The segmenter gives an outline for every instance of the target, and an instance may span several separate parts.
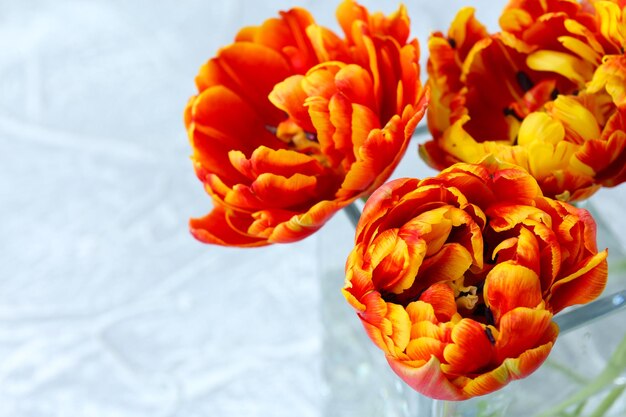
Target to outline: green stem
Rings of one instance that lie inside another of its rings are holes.
[[[593,380],[579,391],[564,401],[538,415],[537,417],[551,417],[564,411],[569,407],[577,404],[589,398],[613,383],[613,382],[626,368],[626,337],[624,337],[610,358],[604,370]]]
[[[562,373],[574,381],[582,385],[589,383],[588,379],[571,370],[570,368],[558,362],[548,359],[543,366],[549,367],[558,371]]]
[[[601,417],[605,415],[605,414],[611,407],[618,398],[619,398],[626,388],[626,385],[616,386],[613,390],[612,389],[609,393],[604,399],[596,410],[589,417]]]
[[[583,401],[578,404],[578,405],[573,411],[570,417],[576,417],[580,416],[587,403],[587,401]]]

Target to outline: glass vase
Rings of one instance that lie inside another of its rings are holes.
[[[346,259],[353,246],[354,226],[347,215],[339,212],[317,235],[318,276],[321,289],[320,317],[324,331],[322,357],[322,369],[325,382],[322,415],[326,417],[378,416],[393,417],[621,417],[626,416],[626,325],[626,309],[622,309],[626,285],[626,259],[624,249],[617,238],[618,229],[612,228],[590,202],[584,204],[592,213],[598,225],[598,248],[609,247],[609,281],[603,295],[599,300],[586,306],[570,308],[555,317],[562,330],[548,359],[536,372],[524,379],[512,382],[503,389],[491,394],[465,401],[455,402],[432,400],[414,391],[393,373],[380,350],[370,341],[354,311],[345,300],[341,292],[344,281],[344,268]]]

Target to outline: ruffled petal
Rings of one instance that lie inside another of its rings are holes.
[[[268,244],[267,240],[249,235],[245,232],[252,221],[252,217],[243,213],[228,213],[218,205],[206,216],[201,218],[191,219],[189,225],[192,235],[201,242],[215,244],[225,246],[254,247],[263,246]]]

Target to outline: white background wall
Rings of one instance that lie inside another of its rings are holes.
[[[322,416],[323,378],[320,366],[322,324],[320,320],[316,236],[296,244],[249,250],[204,246],[187,234],[187,218],[209,212],[211,204],[193,174],[181,113],[188,97],[194,93],[193,77],[201,64],[232,39],[239,27],[256,23],[296,4],[310,9],[319,22],[337,30],[333,12],[338,1],[238,0],[138,1],[106,0],[0,1],[0,417],[194,416]],[[493,29],[503,1],[412,1],[407,4],[415,32],[423,47],[430,30],[446,30],[456,10],[464,4],[478,5],[478,16]],[[414,144],[401,168],[402,175],[420,176],[428,172],[415,156]],[[395,1],[362,1],[372,9],[395,10]],[[621,214],[619,205],[605,205],[604,211]]]

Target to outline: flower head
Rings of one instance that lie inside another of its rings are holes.
[[[404,153],[415,126],[424,114],[428,94],[419,81],[419,48],[416,40],[408,41],[409,20],[403,7],[390,16],[372,14],[352,0],[345,0],[337,10],[338,19],[347,36],[345,40],[315,23],[307,11],[296,7],[260,25],[242,29],[233,44],[225,47],[202,67],[196,79],[198,94],[190,99],[185,112],[185,121],[192,146],[195,171],[213,200],[214,208],[206,217],[190,220],[191,232],[201,241],[223,245],[256,246],[302,239],[317,230],[337,211],[361,196],[371,193],[388,178]]]
[[[347,261],[344,295],[357,312],[370,338],[385,354],[393,370],[414,389],[433,398],[459,400],[489,393],[533,372],[547,357],[558,335],[558,328],[551,318],[565,307],[590,301],[602,293],[607,277],[606,251],[598,252],[595,240],[595,223],[587,211],[543,196],[537,182],[524,169],[499,162],[491,157],[479,165],[459,163],[428,179],[399,179],[383,185],[368,200],[357,228],[354,248]]]
[[[430,58],[428,63],[429,81],[433,96],[429,109],[429,128],[434,138],[421,147],[421,155],[432,166],[441,169],[459,161],[475,163],[488,154],[524,167],[537,179],[545,195],[567,201],[587,198],[601,186],[613,186],[625,181],[626,148],[625,133],[614,121],[622,118],[625,100],[624,83],[626,76],[623,49],[623,17],[617,2],[599,1],[582,4],[573,0],[513,0],[504,10],[500,19],[502,33],[490,34],[474,17],[472,9],[466,8],[458,13],[447,35],[436,32],[429,41]],[[582,115],[589,125],[575,120]]]

